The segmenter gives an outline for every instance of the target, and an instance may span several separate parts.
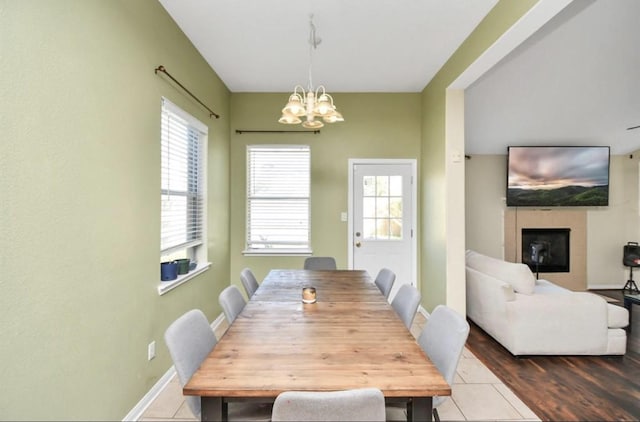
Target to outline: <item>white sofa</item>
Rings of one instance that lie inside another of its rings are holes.
[[[573,292],[545,280],[537,280],[526,264],[508,262],[467,250],[466,255],[467,316],[514,355],[624,355],[626,351],[626,328],[629,318],[628,311],[623,307],[610,304],[600,296],[586,292]]]

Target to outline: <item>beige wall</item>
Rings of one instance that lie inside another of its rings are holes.
[[[271,268],[302,268],[304,257],[248,257],[241,255],[245,246],[246,144],[307,144],[311,146],[311,240],[314,255],[335,255],[339,268],[347,268],[347,223],[340,220],[340,212],[347,212],[348,190],[348,158],[418,158],[420,154],[420,95],[415,93],[391,94],[333,94],[336,106],[346,119],[345,123],[326,124],[318,135],[304,134],[237,134],[234,130],[301,130],[300,126],[281,125],[277,121],[290,93],[270,94],[234,93],[231,102],[231,281],[239,285],[239,272],[245,267],[250,267],[261,281]]]
[[[586,288],[621,288],[628,278],[628,269],[622,265],[622,246],[629,241],[640,241],[640,220],[638,204],[640,154],[637,152],[631,155],[611,155],[609,206],[586,209],[587,232],[586,237]],[[504,223],[506,183],[506,155],[474,155],[466,163],[466,247],[499,258],[504,258]]]
[[[216,295],[228,283],[229,265],[229,163],[229,92],[156,0],[32,1],[0,1],[0,74],[0,127],[2,151],[0,157],[0,377],[3,388],[0,397],[0,419],[121,420],[172,365],[162,336],[169,323],[189,308],[202,308],[211,320],[220,313]],[[209,126],[209,257],[213,264],[209,271],[162,297],[158,296],[159,271],[160,99],[164,95]],[[160,63],[221,116],[220,120],[209,119],[207,111],[153,71]],[[158,357],[147,362],[147,344],[156,340]]]

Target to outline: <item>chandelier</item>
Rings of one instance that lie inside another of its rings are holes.
[[[321,41],[316,35],[316,29],[313,23],[313,15],[310,16],[309,57],[309,64],[308,85],[306,90],[300,85],[296,85],[293,92],[290,96],[287,104],[282,110],[282,115],[278,123],[289,124],[297,124],[302,123],[302,126],[309,129],[317,129],[323,127],[325,123],[315,118],[320,118],[327,123],[342,122],[344,119],[341,114],[337,111],[332,98],[325,90],[324,86],[320,85],[314,91],[312,83],[312,51],[317,48]],[[303,122],[300,117],[307,117]]]

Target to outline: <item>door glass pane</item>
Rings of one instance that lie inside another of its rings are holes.
[[[389,189],[389,195],[392,196],[402,196],[402,176],[390,176]]]
[[[402,198],[400,197],[392,197],[390,199],[389,216],[392,217],[398,218],[402,218]]]
[[[363,217],[366,218],[375,218],[376,214],[376,199],[372,197],[370,198],[365,197],[364,199],[363,197]]]
[[[400,219],[391,219],[390,222],[390,238],[398,240],[402,239],[402,220]]]
[[[366,196],[375,196],[376,189],[375,182],[375,176],[364,176],[363,179],[363,195]]]
[[[376,220],[373,218],[367,218],[363,219],[363,238],[366,240],[371,240],[376,238]]]
[[[389,237],[389,220],[387,219],[376,219],[377,223],[376,236],[377,239],[388,239]]]
[[[376,200],[376,215],[374,215],[378,218],[385,218],[389,217],[389,198],[387,197],[377,197]]]
[[[389,176],[377,176],[376,179],[376,195],[379,196],[388,196],[389,194]]]

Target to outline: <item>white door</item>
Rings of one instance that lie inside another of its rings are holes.
[[[416,164],[414,160],[350,160],[349,247],[349,256],[350,268],[367,270],[371,277],[375,278],[380,268],[387,267],[396,273],[396,280],[389,299],[393,299],[401,284],[416,284],[416,233],[415,229],[416,213],[415,202],[416,188],[414,184]]]

